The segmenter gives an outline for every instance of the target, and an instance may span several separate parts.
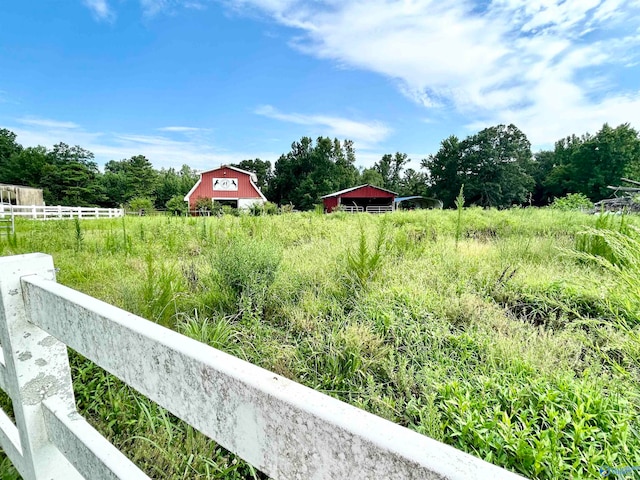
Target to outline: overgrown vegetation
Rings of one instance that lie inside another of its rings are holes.
[[[550,207],[561,210],[580,210],[585,211],[593,208],[593,202],[591,202],[587,196],[581,193],[572,193],[559,198],[555,198],[552,203]]]
[[[494,463],[535,479],[598,478],[602,467],[622,469],[640,465],[640,232],[637,217],[590,216],[576,211],[520,209],[501,211],[459,207],[459,211],[398,212],[382,216],[308,213],[185,218],[177,216],[48,222],[17,221],[17,236],[0,240],[0,255],[41,251],[52,254],[62,283],[129,310],[220,349]],[[80,410],[100,431],[154,478],[263,478],[261,474],[75,353],[72,359],[76,397]],[[6,461],[0,465],[1,478],[12,478]]]

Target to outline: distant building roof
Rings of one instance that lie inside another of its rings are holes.
[[[414,200],[422,200],[431,204],[436,208],[442,208],[444,203],[440,200],[435,198],[416,195],[415,196],[399,197],[395,197],[394,203],[398,204],[405,201]]]
[[[346,193],[366,187],[370,187],[376,189],[395,195],[398,193],[373,185],[369,184],[364,184],[359,186],[349,188],[336,192],[322,196],[321,198],[327,198],[331,197],[340,196]]]

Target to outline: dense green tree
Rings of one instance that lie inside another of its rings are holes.
[[[552,200],[553,195],[551,193],[545,183],[551,172],[554,168],[556,159],[554,152],[549,150],[541,150],[534,155],[531,172],[531,174],[535,184],[531,199],[532,204],[538,206],[544,206],[549,204]]]
[[[323,137],[318,138],[315,145],[312,139],[304,136],[300,141],[292,144],[291,151],[286,154],[281,155],[275,165],[274,175],[269,185],[270,199],[280,204],[292,203],[295,207],[305,210],[312,209],[315,204],[321,201],[320,196],[355,185],[358,179],[358,171],[354,165],[355,155],[352,142],[347,140],[343,142]]]
[[[29,186],[39,188],[42,183],[42,178],[44,167],[48,164],[49,160],[47,149],[41,146],[36,147],[30,147],[17,150],[7,159],[0,165],[0,183],[5,183]]]
[[[397,152],[393,155],[389,154],[384,154],[380,161],[376,162],[373,168],[383,177],[383,183],[382,187],[392,191],[398,192],[401,187],[402,175],[402,171],[404,167],[410,160],[406,153]]]
[[[423,165],[430,170],[430,178],[434,194],[444,202],[445,206],[453,206],[455,196],[461,185],[465,185],[465,197],[469,203],[487,207],[507,207],[515,203],[524,203],[535,184],[530,174],[532,167],[532,156],[529,142],[523,132],[513,125],[499,125],[485,129],[459,143],[455,136],[443,141],[439,152],[423,161]]]
[[[630,176],[640,180],[640,139],[637,131],[626,124],[613,128],[605,123],[601,130],[594,135],[586,134],[580,137],[573,135],[556,142],[552,160],[548,160],[552,165],[542,183],[545,190],[550,197],[562,197],[569,193],[582,193],[595,202],[611,195],[611,191],[606,185],[619,185],[621,177]]]
[[[257,178],[257,185],[266,196],[266,189],[272,176],[271,161],[264,161],[258,158],[252,159],[243,160],[237,164],[231,165],[256,174]]]
[[[70,146],[64,143],[58,143],[47,153],[48,163],[43,167],[41,181],[45,202],[49,204],[58,204],[74,206],[92,206],[102,204],[106,199],[103,187],[99,179],[100,173],[94,159],[93,153],[78,146]]]
[[[3,181],[1,176],[4,169],[5,162],[7,162],[14,154],[18,153],[22,150],[22,146],[15,141],[17,137],[15,133],[7,129],[0,129],[0,181]]]
[[[397,191],[401,196],[411,196],[416,195],[425,196],[429,195],[427,184],[427,178],[424,173],[418,172],[411,168],[405,169],[405,171]]]
[[[118,161],[112,160],[106,163],[103,183],[108,193],[108,200],[111,204],[118,205],[125,204],[135,197],[152,197],[155,190],[158,177],[158,173],[154,170],[150,161],[144,155],[137,155],[127,159]]]
[[[422,160],[421,164],[423,168],[427,169],[427,179],[434,196],[441,200],[446,208],[453,206],[456,198],[464,181],[460,168],[462,163],[461,156],[461,148],[459,139],[453,135],[441,141],[440,148],[436,154]]]
[[[368,184],[384,188],[384,180],[381,174],[374,168],[365,168],[362,172],[360,176],[359,184]]]
[[[198,174],[187,165],[183,165],[181,169],[177,172],[174,168],[162,169],[158,172],[156,186],[154,193],[156,207],[160,209],[165,208],[168,201],[174,197],[179,196],[183,198],[195,184],[198,178]]]

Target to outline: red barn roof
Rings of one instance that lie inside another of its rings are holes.
[[[265,201],[267,200],[255,183],[257,181],[257,177],[254,173],[246,171],[236,167],[226,165],[211,170],[205,171],[200,173],[200,178],[183,199],[191,204],[195,204],[196,199],[201,197],[215,199],[213,200],[258,199]]]
[[[391,198],[396,196],[396,193],[386,189],[368,184],[349,188],[323,196],[322,198],[338,197],[353,198]]]
[[[345,210],[354,212],[367,211],[365,212],[380,213],[386,211],[393,211],[396,193],[386,189],[368,184],[365,184],[329,194],[322,197],[325,212],[331,212],[337,209],[342,205]]]

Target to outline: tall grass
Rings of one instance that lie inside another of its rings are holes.
[[[60,282],[159,322],[191,337],[509,469],[537,479],[597,478],[602,467],[619,468],[640,465],[639,342],[640,270],[637,216],[612,220],[584,214],[551,209],[484,210],[464,207],[461,199],[457,210],[401,212],[378,216],[316,213],[198,218],[148,217],[79,221],[82,237],[80,249],[75,222],[16,222],[16,238],[0,238],[0,255],[41,251],[53,254]],[[261,474],[75,353],[71,357],[77,402],[82,413],[109,439],[154,478],[261,478]],[[596,236],[611,256],[580,245],[594,244]]]

